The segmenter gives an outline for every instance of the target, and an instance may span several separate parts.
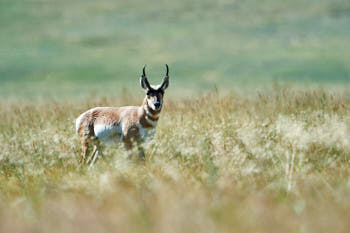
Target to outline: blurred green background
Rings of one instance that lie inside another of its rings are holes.
[[[106,0],[0,0],[0,97],[61,96],[74,97],[92,93],[100,95],[117,94],[125,87],[131,90],[138,89],[138,79],[143,65],[147,63],[149,78],[152,83],[160,82],[164,75],[164,64],[168,63],[170,67],[172,93],[211,89],[216,85],[221,88],[228,88],[265,86],[275,82],[299,85],[331,85],[346,86],[350,81],[350,0],[220,0],[216,1],[208,0],[147,0],[116,1]]]

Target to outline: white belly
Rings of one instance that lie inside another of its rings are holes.
[[[94,127],[94,131],[95,135],[100,141],[105,142],[113,142],[117,143],[121,141],[123,133],[122,127],[119,125],[112,125],[114,126],[108,125],[95,125]]]

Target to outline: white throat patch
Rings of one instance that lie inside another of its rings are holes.
[[[146,115],[145,117],[146,121],[154,127],[156,127],[157,123],[157,121],[154,121],[151,119]]]
[[[148,106],[146,105],[144,105],[144,109],[146,112],[146,114],[152,117],[158,117],[159,113],[159,112],[156,114],[152,114],[148,108]]]
[[[147,98],[147,104],[152,110],[156,110],[156,109],[153,102],[148,100]]]

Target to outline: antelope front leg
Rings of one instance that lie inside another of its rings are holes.
[[[143,147],[139,145],[138,148],[139,156],[139,160],[143,162],[145,162],[145,153]]]
[[[97,148],[98,149],[96,145],[94,145],[93,151],[91,155],[86,162],[86,164],[90,164],[89,163],[91,160],[92,159],[94,158],[97,152]]]
[[[127,152],[128,158],[130,161],[132,158],[132,141],[124,138],[123,140],[124,146]]]
[[[90,164],[90,166],[91,168],[94,164],[97,158],[99,153],[98,149],[96,149],[96,151]]]

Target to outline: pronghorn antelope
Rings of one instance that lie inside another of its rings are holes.
[[[166,67],[166,74],[162,84],[156,86],[150,85],[147,79],[144,65],[140,81],[141,87],[146,90],[146,95],[141,106],[109,107],[97,107],[89,110],[81,114],[76,120],[76,131],[80,138],[82,145],[82,153],[81,162],[84,163],[87,158],[89,147],[93,145],[93,152],[87,161],[92,167],[101,149],[100,142],[122,142],[127,150],[132,149],[134,143],[138,144],[139,154],[139,159],[144,160],[145,158],[143,149],[140,144],[144,141],[149,140],[153,138],[162,107],[164,94],[165,89],[169,86],[169,69],[167,64]]]

